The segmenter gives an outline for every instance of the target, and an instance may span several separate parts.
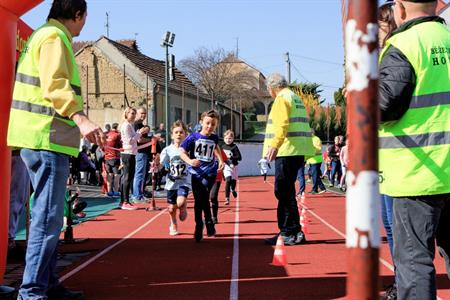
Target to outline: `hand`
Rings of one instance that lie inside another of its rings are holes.
[[[199,160],[195,159],[191,159],[189,163],[191,166],[195,167],[199,167],[201,163]]]
[[[106,140],[106,138],[101,128],[97,125],[88,119],[86,115],[82,112],[78,112],[73,115],[72,119],[76,124],[79,128],[82,135],[83,136],[89,140],[89,142],[97,144],[100,147],[102,147]]]
[[[278,149],[273,147],[269,147],[269,148],[266,154],[267,159],[269,162],[275,160],[277,155]]]
[[[145,134],[149,132],[150,128],[146,126],[147,127],[141,127],[143,128],[139,129],[139,133],[142,135]]]
[[[222,171],[224,167],[224,162],[223,161],[219,161],[218,164],[218,171]]]

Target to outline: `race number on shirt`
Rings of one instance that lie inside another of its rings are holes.
[[[213,160],[214,150],[216,145],[215,145],[214,141],[206,139],[198,139],[195,143],[195,158],[201,161],[206,162],[210,162]]]
[[[183,161],[179,160],[172,160],[170,164],[170,175],[175,179],[179,179],[187,175],[187,167],[185,163]]]

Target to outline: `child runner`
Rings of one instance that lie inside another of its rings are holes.
[[[212,220],[209,198],[211,189],[214,183],[218,169],[223,169],[223,161],[221,155],[221,151],[218,145],[218,137],[214,132],[218,122],[219,116],[216,111],[212,110],[201,114],[201,122],[202,128],[200,132],[195,132],[188,136],[185,141],[181,143],[181,159],[189,165],[188,170],[192,175],[192,188],[194,196],[195,227],[194,238],[199,243],[203,238],[203,222],[202,213],[203,211],[208,236],[214,236],[216,232],[214,224]]]
[[[268,169],[272,168],[271,167],[269,161],[264,157],[258,161],[258,163],[260,170],[261,174],[264,178],[264,182],[268,182],[266,181]]]
[[[186,137],[187,129],[184,123],[178,120],[179,121],[174,122],[171,129],[171,136],[173,143],[169,146],[163,149],[160,158],[162,165],[169,165],[169,172],[167,176],[165,188],[167,191],[167,200],[169,205],[168,209],[170,217],[169,235],[173,236],[178,234],[176,215],[177,209],[180,209],[179,216],[180,221],[184,221],[187,217],[187,203],[186,199],[191,188],[191,175],[187,171],[187,165],[180,157],[180,146]]]
[[[218,195],[223,177],[223,170],[219,170],[217,174],[215,182],[211,190],[210,194],[212,210],[212,219],[214,224],[218,224],[218,207],[219,209],[218,200]],[[223,150],[221,150],[222,158],[223,159],[225,164],[229,164],[228,156],[226,154]]]
[[[230,165],[225,165],[224,168],[223,174],[225,178],[226,183],[225,190],[225,205],[229,205],[230,201],[230,189],[234,198],[238,197],[237,196],[236,187],[236,183],[238,176],[238,162],[242,160],[242,157],[238,147],[234,142],[234,132],[231,130],[227,130],[224,134],[224,143],[222,147],[227,156],[231,163]]]

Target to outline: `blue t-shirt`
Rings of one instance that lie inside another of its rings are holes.
[[[218,164],[214,155],[214,151],[218,143],[219,138],[216,134],[212,134],[208,136],[203,135],[198,132],[193,132],[182,142],[181,146],[188,154],[191,159],[198,159],[201,163],[199,167],[188,166],[188,171],[195,176],[203,178],[217,175]]]

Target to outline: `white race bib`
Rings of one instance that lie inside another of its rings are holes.
[[[187,174],[187,165],[181,160],[174,160],[170,162],[170,175],[175,179],[179,179],[186,176]]]
[[[194,154],[195,152],[195,158],[201,161],[206,162],[210,162],[213,160],[214,152],[216,146],[214,141],[213,140],[205,139],[198,139],[195,143],[195,149]]]

